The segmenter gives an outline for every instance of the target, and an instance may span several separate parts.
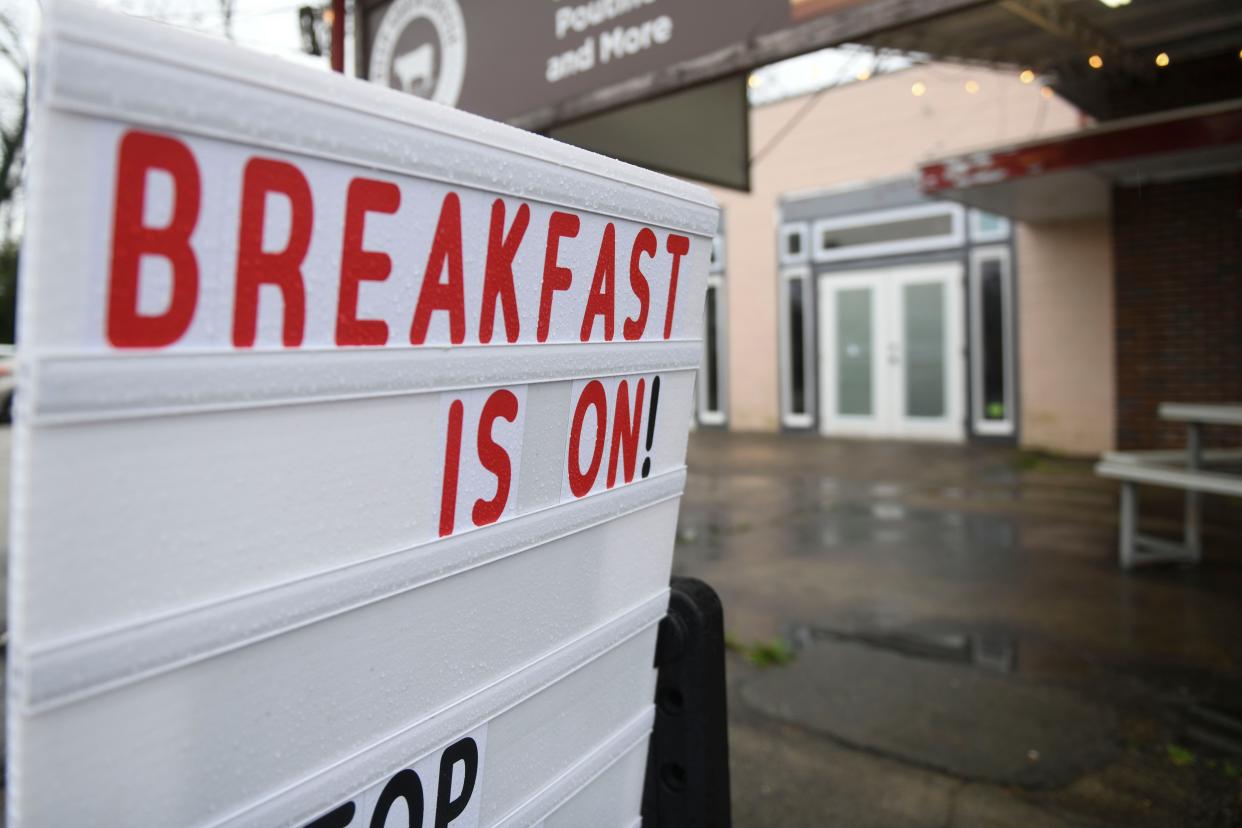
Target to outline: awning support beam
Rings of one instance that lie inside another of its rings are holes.
[[[1099,54],[1105,61],[1106,66],[1113,65],[1119,67],[1124,73],[1143,80],[1151,74],[1150,70],[1132,57],[1121,42],[1097,27],[1083,16],[1068,9],[1058,0],[998,0],[1002,8],[1053,35],[1078,45],[1090,54]]]

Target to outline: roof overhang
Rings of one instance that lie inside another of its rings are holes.
[[[1235,0],[1140,0],[1113,8],[1098,0],[994,0],[938,16],[928,16],[877,32],[862,39],[873,46],[926,53],[938,59],[977,62],[1019,70],[1031,69],[1060,96],[1097,119],[1110,120],[1232,99],[1242,87],[1242,4]],[[1157,55],[1164,53],[1164,61],[1157,65]]]
[[[1242,98],[1230,101],[1092,126],[1067,134],[1016,145],[981,150],[926,163],[919,168],[920,186],[924,193],[1018,219],[1032,221],[1062,220],[1107,215],[1113,185],[1194,177],[1242,169]]]

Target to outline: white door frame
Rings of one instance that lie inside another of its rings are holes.
[[[886,336],[883,330],[883,314],[878,312],[884,303],[883,291],[885,271],[872,270],[844,273],[822,274],[819,278],[819,304],[818,331],[821,355],[818,382],[820,393],[820,431],[827,436],[853,436],[884,437],[889,429],[885,414],[889,406],[885,397],[887,384],[883,382]],[[872,304],[871,329],[871,415],[842,415],[837,412],[837,295],[841,290],[871,289]]]
[[[906,416],[905,381],[908,362],[901,352],[898,370],[891,372],[895,387],[892,395],[895,426],[898,436],[924,440],[962,441],[965,436],[964,336],[963,309],[964,293],[963,268],[959,262],[936,263],[891,269],[889,278],[894,299],[890,302],[892,313],[891,342],[896,342],[899,350],[904,352],[904,287],[915,284],[938,283],[944,286],[942,294],[945,338],[943,360],[945,371],[945,399],[944,416],[936,418]]]
[[[809,266],[796,266],[783,269],[778,276],[778,365],[780,369],[778,380],[781,424],[788,428],[809,428],[813,426],[811,395],[815,386],[809,350],[812,341],[809,330],[813,318],[811,306],[811,286],[812,274]],[[793,412],[793,352],[792,333],[790,329],[790,313],[789,284],[796,279],[801,281],[802,341],[796,346],[801,348],[804,411]]]
[[[717,405],[715,411],[707,407],[709,399],[706,389],[708,339],[706,333],[706,308],[704,319],[703,354],[696,383],[696,410],[698,423],[705,425],[722,426],[727,423],[727,367],[726,356],[727,334],[727,309],[723,276],[719,273],[712,273],[707,276],[708,302],[714,297],[715,304],[715,354]]]
[[[960,262],[949,262],[820,274],[818,332],[821,358],[819,367],[820,431],[827,436],[849,436],[952,441],[959,442],[965,439],[964,388],[963,268]],[[908,285],[929,282],[943,283],[945,338],[945,415],[936,419],[905,416],[904,290]],[[835,324],[838,291],[859,288],[872,289],[872,378],[872,414],[868,416],[837,414],[837,333]]]
[[[975,434],[1011,436],[1015,429],[1015,359],[1012,256],[1009,246],[1004,244],[973,248],[970,255],[969,296],[971,316],[971,350],[973,354],[971,375],[972,421]],[[1004,392],[1005,417],[999,421],[986,419],[983,405],[984,369],[984,346],[982,292],[983,262],[993,259],[999,263],[1002,306],[1003,348]]]

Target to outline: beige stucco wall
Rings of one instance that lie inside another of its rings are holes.
[[[1073,454],[1093,454],[1113,448],[1115,402],[1113,272],[1110,220],[1104,219],[1019,225],[1016,240],[1019,269],[1019,340],[1021,439],[1026,446]]]
[[[752,166],[752,193],[715,190],[725,210],[728,300],[729,427],[739,430],[775,430],[779,421],[777,365],[777,199],[784,193],[864,184],[869,181],[913,174],[921,161],[978,147],[1027,140],[1038,135],[1069,130],[1078,125],[1078,111],[1058,98],[1044,99],[1035,85],[1024,85],[1012,74],[936,63],[854,83],[822,93],[796,127],[769,151],[769,143],[808,102],[806,96],[756,108],[751,113],[752,154],[763,153]],[[910,87],[918,80],[927,85],[926,95],[915,98]],[[966,92],[967,79],[981,85],[977,95]]]

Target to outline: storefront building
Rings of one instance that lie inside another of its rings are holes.
[[[725,208],[708,293],[708,326],[699,403],[700,425],[746,430],[817,432],[827,437],[1004,442],[1067,454],[1089,455],[1112,449],[1180,446],[1182,431],[1156,415],[1161,402],[1220,402],[1242,400],[1242,101],[1228,101],[1097,124],[1040,88],[1007,73],[932,63],[830,90],[809,108],[804,97],[752,110],[755,156],[752,193],[717,192]],[[1208,439],[1232,445],[1239,436],[1222,432]]]
[[[828,437],[1021,441],[1025,427],[1021,327],[1024,283],[1066,266],[1054,248],[1067,240],[1028,234],[1020,222],[922,193],[917,166],[942,155],[1076,128],[1081,119],[1074,108],[1012,74],[944,63],[907,69],[829,90],[809,107],[805,96],[752,109],[752,192],[717,191],[725,211],[709,282],[705,353],[699,388],[699,424],[741,430],[816,431]],[[1103,235],[1072,267],[1106,265],[1107,237]],[[1077,440],[1089,451],[1106,428]]]
[[[1232,100],[1109,122],[1055,136],[936,160],[921,167],[922,191],[960,206],[1004,212],[1034,237],[1055,234],[1108,240],[1107,264],[1082,275],[1108,296],[1107,305],[1079,318],[1066,298],[1075,288],[1061,281],[1046,286],[1045,309],[1033,308],[1019,320],[1031,339],[1023,342],[1025,368],[1040,373],[1024,386],[1033,442],[1054,444],[1066,397],[1091,393],[1090,381],[1108,379],[1113,403],[1094,402],[1108,414],[1112,441],[1120,449],[1180,448],[1185,439],[1184,427],[1158,417],[1160,403],[1235,403],[1242,398],[1242,161],[1242,100]],[[1112,350],[1113,373],[1076,375],[1080,329],[1089,326]],[[1210,432],[1209,445],[1237,445],[1239,436],[1234,428]]]

